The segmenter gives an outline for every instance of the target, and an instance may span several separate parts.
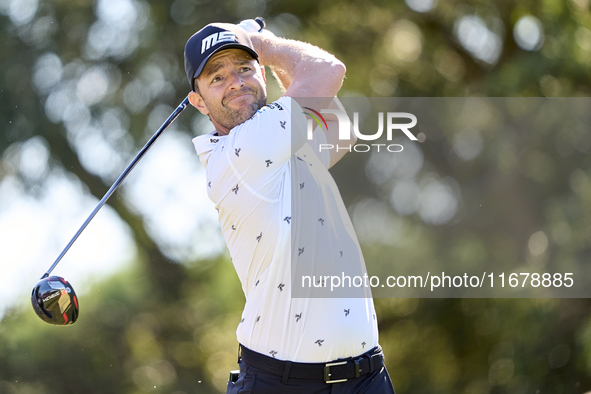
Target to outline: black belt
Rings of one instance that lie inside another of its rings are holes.
[[[253,351],[240,344],[241,354],[241,358],[246,365],[263,371],[272,374],[282,377],[284,381],[288,379],[317,380],[323,381],[327,383],[333,383],[342,382],[359,377],[363,375],[370,374],[381,369],[384,365],[384,358],[380,347],[377,346],[366,353],[357,357],[336,360],[328,363],[304,363],[285,361],[279,360]]]

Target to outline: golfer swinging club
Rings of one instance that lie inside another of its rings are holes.
[[[341,197],[328,170],[345,154],[346,150],[318,152],[313,146],[319,143],[338,143],[338,127],[329,126],[327,134],[317,128],[313,141],[308,141],[306,116],[301,108],[319,111],[323,108],[339,108],[336,96],[343,83],[346,66],[332,55],[310,44],[276,37],[270,32],[249,32],[238,25],[215,23],[206,26],[191,37],[185,45],[185,68],[192,90],[188,97],[191,104],[210,119],[216,129],[193,140],[197,153],[206,170],[206,185],[209,197],[216,205],[223,234],[246,298],[246,304],[236,333],[240,344],[239,377],[228,382],[227,393],[284,394],[333,393],[394,393],[380,346],[372,297],[292,298],[292,272],[316,274],[341,265],[354,272],[366,269],[360,247]],[[265,66],[270,66],[284,89],[283,97],[267,105]]]

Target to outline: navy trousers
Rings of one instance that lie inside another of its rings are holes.
[[[322,381],[316,381],[296,379],[288,379],[286,383],[282,383],[282,377],[262,371],[258,369],[245,365],[243,361],[239,359],[240,375],[236,382],[228,382],[227,390],[226,394],[346,394],[394,394],[394,390],[388,373],[385,367],[373,373],[343,382],[337,383],[326,383]]]

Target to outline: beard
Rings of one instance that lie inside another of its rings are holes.
[[[239,91],[229,94],[223,98],[222,102],[214,104],[205,102],[210,112],[210,116],[220,125],[230,130],[248,120],[261,108],[266,105],[267,98],[265,92],[261,90],[245,87]],[[240,105],[238,109],[231,108],[227,105],[230,100],[246,93],[252,94],[254,101]]]

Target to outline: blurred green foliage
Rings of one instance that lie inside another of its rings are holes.
[[[347,96],[420,96],[589,97],[591,54],[591,18],[589,0],[500,1],[374,1],[362,3],[347,0],[297,1],[176,0],[172,2],[145,0],[60,1],[4,0],[0,2],[0,53],[0,85],[1,155],[14,144],[38,137],[48,144],[52,166],[66,170],[85,183],[90,193],[100,198],[113,180],[84,166],[67,130],[75,129],[76,118],[60,112],[56,92],[73,84],[92,119],[115,107],[129,119],[125,134],[133,140],[132,153],[145,141],[147,118],[157,104],[176,105],[188,91],[181,56],[186,39],[203,25],[215,21],[233,22],[263,14],[271,30],[321,46],[343,60],[348,70],[342,93]],[[9,311],[0,323],[0,393],[223,393],[228,372],[235,367],[237,348],[234,332],[245,299],[227,256],[207,261],[170,262],[146,232],[143,219],[120,198],[109,202],[134,233],[140,257],[132,267],[95,286],[82,297],[80,321],[69,328],[50,327],[35,317],[31,309]],[[381,341],[397,393],[582,393],[591,391],[591,301],[584,299],[376,299]],[[548,133],[509,131],[505,141],[486,135],[487,152],[466,165],[451,153],[454,135],[442,135],[434,144],[423,144],[425,170],[458,180],[466,201],[483,201],[495,207],[479,217],[471,206],[463,207],[462,221],[438,226],[425,224],[415,215],[404,218],[408,236],[396,246],[363,242],[366,259],[389,256],[416,262],[444,259],[463,261],[523,261],[531,257],[524,251],[532,234],[541,229],[548,235],[551,258],[561,263],[587,263],[591,255],[591,219],[590,134],[589,129]],[[368,181],[364,190],[346,184],[347,178],[365,179],[366,161],[358,155],[344,160],[333,171],[349,207],[368,195],[387,202],[386,191]],[[515,25],[528,14],[538,19],[544,38],[527,51],[516,44]],[[60,59],[59,76],[43,73],[38,59],[51,54]],[[87,70],[96,70],[101,79],[93,79],[86,90],[78,84]],[[191,115],[185,114],[178,119],[179,129],[194,134]],[[23,182],[30,194],[42,193],[42,185],[24,177]],[[463,42],[459,32],[463,20],[477,43]],[[0,177],[22,175],[2,166]],[[279,95],[276,85],[269,86],[271,99]]]

